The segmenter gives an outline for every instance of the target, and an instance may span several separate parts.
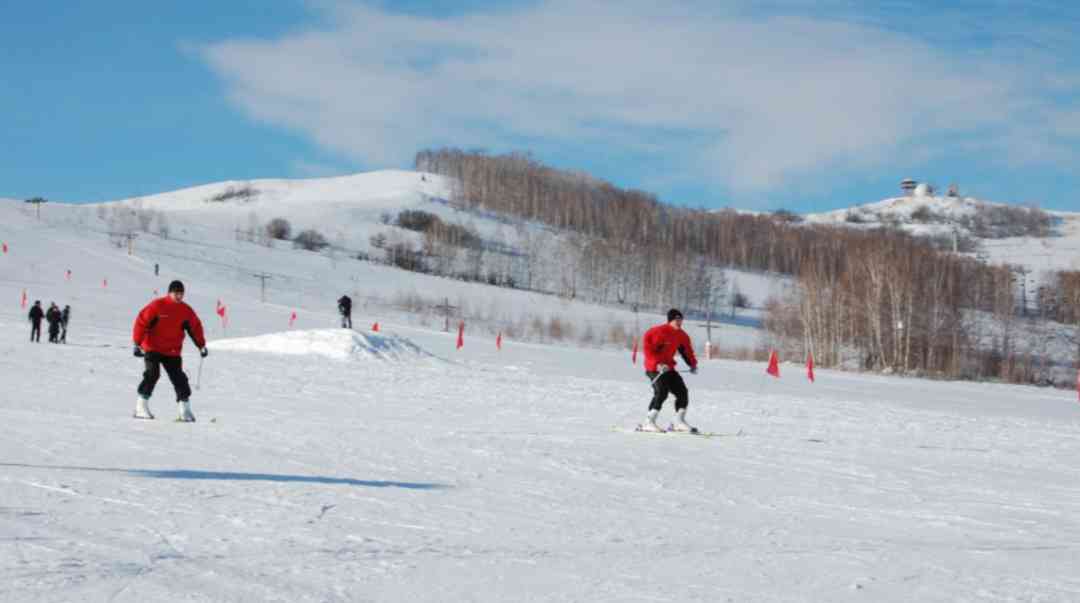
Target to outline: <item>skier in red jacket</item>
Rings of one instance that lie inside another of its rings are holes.
[[[148,401],[160,376],[160,368],[164,367],[177,395],[179,421],[194,422],[195,418],[191,411],[189,400],[191,390],[187,376],[183,371],[181,353],[185,334],[190,336],[204,358],[208,355],[201,322],[192,308],[183,302],[184,284],[178,280],[170,283],[167,295],[152,301],[140,311],[135,321],[133,330],[134,352],[135,356],[144,358],[145,370],[138,388],[139,395],[134,417],[145,419],[155,418],[148,408]]]
[[[698,430],[686,423],[685,417],[688,404],[688,391],[682,378],[675,369],[675,353],[679,353],[690,367],[690,373],[697,373],[697,362],[689,336],[682,328],[683,316],[679,310],[671,309],[667,314],[667,323],[650,328],[643,337],[646,376],[650,379],[654,391],[646,421],[638,428],[644,431],[652,431],[661,432],[666,431],[655,423],[663,403],[671,392],[676,396],[675,406],[676,416],[671,429],[675,431],[695,432]]]

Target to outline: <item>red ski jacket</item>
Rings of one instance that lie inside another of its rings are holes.
[[[669,324],[665,323],[651,328],[645,333],[643,340],[643,348],[645,356],[644,365],[647,372],[657,371],[657,364],[666,364],[670,370],[675,370],[675,355],[678,351],[689,366],[696,367],[697,363],[689,336],[684,330],[674,328]]]
[[[142,348],[144,352],[155,352],[167,356],[180,356],[185,334],[189,333],[198,348],[203,348],[206,344],[201,322],[192,308],[182,301],[178,302],[166,296],[152,301],[140,311],[135,321],[133,331],[133,341]]]

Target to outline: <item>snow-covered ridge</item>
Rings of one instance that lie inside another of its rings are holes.
[[[225,181],[156,194],[108,202],[107,204],[139,204],[148,209],[187,210],[207,209],[208,206],[253,208],[272,203],[308,203],[339,202],[369,205],[383,199],[399,199],[404,196],[427,196],[443,198],[450,197],[450,181],[440,176],[400,170],[384,170],[336,177],[303,179],[265,179]]]
[[[409,362],[433,356],[408,339],[399,335],[380,335],[363,333],[344,329],[316,329],[275,333],[243,338],[221,339],[211,343],[210,347],[216,351],[254,352],[284,355],[317,355],[341,361],[362,361]]]

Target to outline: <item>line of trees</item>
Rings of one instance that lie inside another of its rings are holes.
[[[766,325],[773,337],[793,354],[812,352],[822,366],[857,364],[867,369],[930,373],[950,377],[997,377],[1017,381],[1038,381],[1037,361],[1017,362],[1020,321],[1015,269],[1008,266],[989,266],[977,260],[942,251],[933,242],[887,228],[869,231],[838,226],[806,225],[779,215],[697,210],[666,205],[647,192],[621,189],[581,173],[561,171],[543,165],[526,154],[491,155],[454,149],[424,150],[416,155],[415,169],[449,176],[455,184],[451,202],[467,210],[493,211],[565,230],[555,251],[549,246],[532,247],[527,234],[522,237],[525,254],[555,253],[565,265],[558,292],[572,297],[583,290],[590,300],[658,306],[676,304],[705,313],[718,299],[714,267],[723,266],[793,275],[797,282],[790,294],[770,305]],[[1080,301],[1064,303],[1080,290],[1065,274],[1054,294],[1056,319],[1075,323]],[[523,284],[531,289],[532,276],[526,273]]]

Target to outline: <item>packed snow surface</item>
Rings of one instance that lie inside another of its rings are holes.
[[[414,362],[431,356],[407,339],[398,335],[386,335],[368,334],[342,329],[316,329],[318,330],[282,332],[252,337],[220,340],[213,344],[213,350],[244,352],[254,352],[291,355],[317,355],[341,361],[350,360],[374,360],[392,362]]]
[[[335,300],[343,292],[324,256],[213,241],[202,250],[159,246],[162,274],[153,276],[153,259],[109,246],[103,237],[0,207],[0,239],[12,245],[0,265],[0,601],[290,601],[1080,601],[1080,408],[1075,393],[1026,387],[938,382],[819,370],[811,385],[798,358],[781,365],[781,379],[768,378],[763,364],[705,360],[698,375],[685,375],[690,391],[689,421],[718,437],[626,433],[646,412],[651,388],[627,350],[503,342],[467,328],[459,350],[456,329],[410,323],[408,314],[356,303],[353,332],[336,328]],[[130,328],[138,310],[173,278],[184,279],[190,302],[206,324],[211,354],[203,361],[188,342],[183,362],[194,387],[195,424],[173,423],[175,397],[164,375],[151,400],[154,422],[131,419],[143,363],[132,356]],[[73,304],[68,344],[30,343],[22,290],[33,299]],[[359,263],[344,281],[364,292],[409,274]],[[247,269],[267,257],[277,269],[266,303]],[[443,279],[414,277],[417,289],[466,286]],[[602,310],[555,300],[551,307],[565,315]],[[738,327],[713,326],[715,340],[741,337]],[[213,313],[218,299],[228,306],[228,327]],[[510,293],[473,285],[481,299]],[[690,334],[700,349],[704,330],[693,325]],[[660,422],[672,419],[670,400]],[[287,280],[299,272],[313,280]]]

